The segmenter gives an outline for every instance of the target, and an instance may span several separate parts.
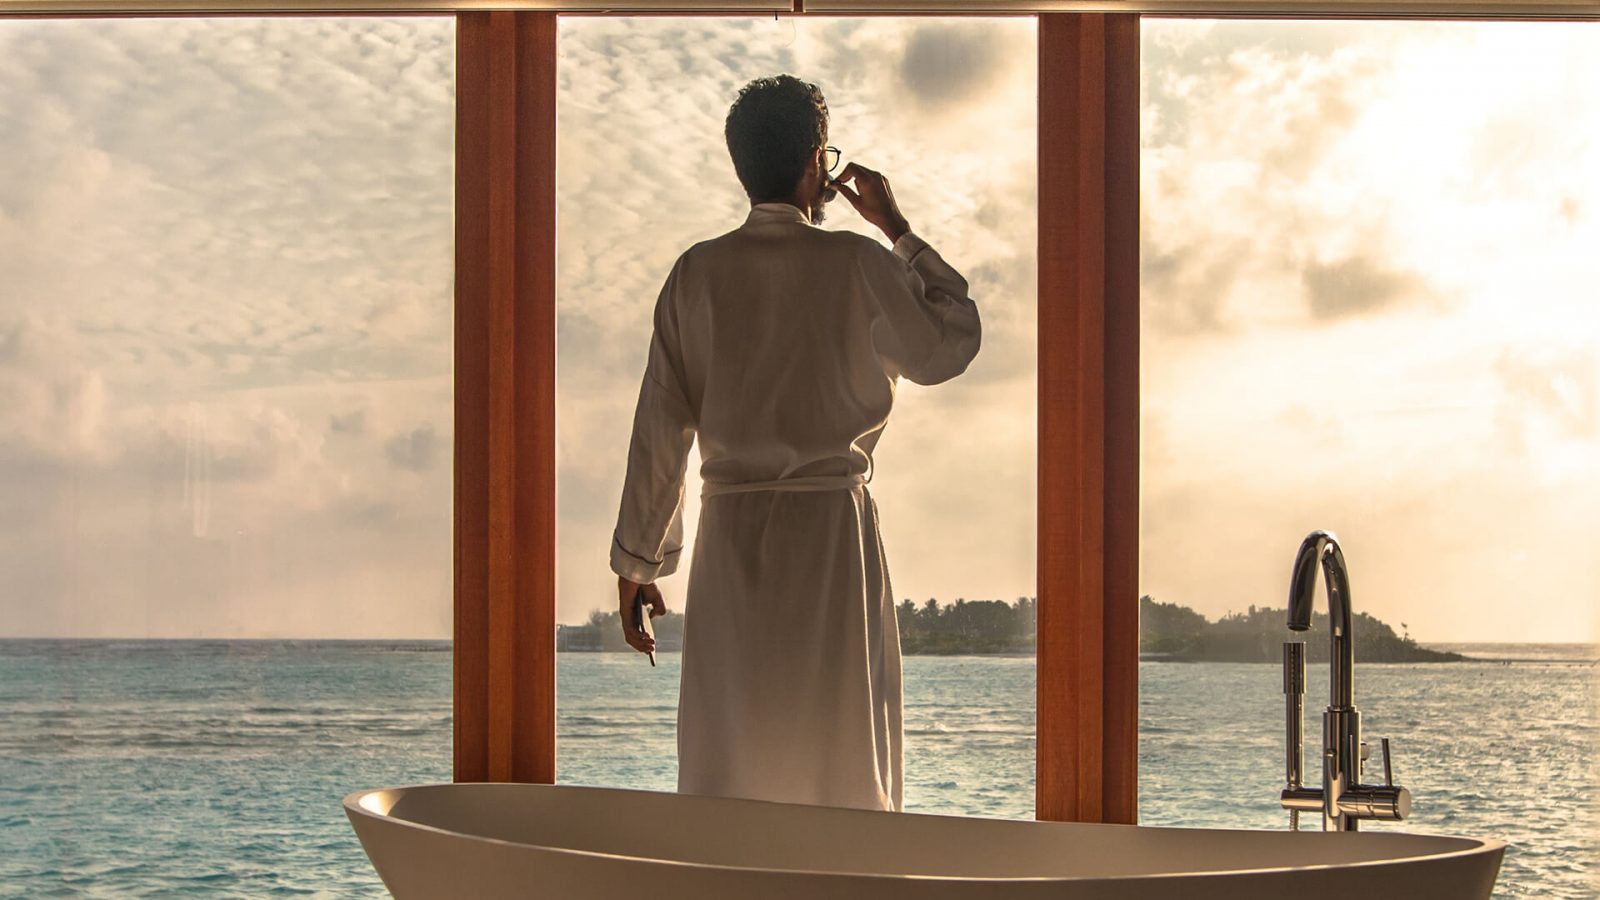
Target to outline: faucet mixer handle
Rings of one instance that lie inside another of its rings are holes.
[[[1359,819],[1371,819],[1397,821],[1406,819],[1410,813],[1412,798],[1409,789],[1394,783],[1389,738],[1382,738],[1381,743],[1384,760],[1384,785],[1361,784],[1353,787],[1339,798],[1339,807],[1343,813]]]

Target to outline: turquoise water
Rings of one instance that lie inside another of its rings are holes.
[[[358,788],[450,780],[450,656],[448,644],[393,642],[0,642],[0,896],[382,896],[382,891],[339,807],[340,798]],[[1394,737],[1396,778],[1417,795],[1413,816],[1403,830],[1497,836],[1510,841],[1499,897],[1595,898],[1600,810],[1593,782],[1600,756],[1595,694],[1600,669],[1563,651],[1517,653],[1532,663],[1360,666],[1356,696],[1368,737]],[[1266,828],[1287,826],[1275,800],[1281,774],[1282,699],[1277,668],[1259,665],[1146,663],[1142,665],[1140,811],[1142,824]],[[906,657],[907,811],[1032,818],[1034,669],[1031,657]],[[558,663],[558,781],[673,790],[678,655],[662,653],[654,670],[640,655],[561,653]],[[1322,673],[1313,669],[1306,728],[1317,734]]]

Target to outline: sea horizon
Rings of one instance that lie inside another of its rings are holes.
[[[38,643],[120,644],[131,645],[166,643],[215,644],[267,644],[365,646],[389,644],[396,649],[438,651],[450,649],[454,640],[446,638],[375,637],[371,638],[287,637],[120,637],[0,636],[0,644],[33,642]],[[1434,642],[1418,641],[1417,646],[1430,650],[1459,653],[1472,662],[1551,663],[1591,664],[1600,663],[1600,641],[1539,641],[1525,642],[1479,641]],[[991,652],[974,651],[955,653],[903,653],[908,656],[962,656],[1016,658],[1035,656],[1032,652]],[[1174,659],[1159,654],[1141,653],[1141,661],[1194,663],[1211,661]],[[624,653],[628,651],[584,650],[558,650],[559,654]],[[661,649],[658,653],[681,653],[679,649]],[[1409,664],[1373,662],[1369,665]]]

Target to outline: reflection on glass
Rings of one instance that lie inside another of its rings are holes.
[[[1588,775],[1599,761],[1594,710],[1597,605],[1588,539],[1599,496],[1600,261],[1591,250],[1600,240],[1600,38],[1591,29],[1550,24],[1147,21],[1143,29],[1142,266],[1142,570],[1145,650],[1202,664],[1143,663],[1140,819],[1157,824],[1287,827],[1277,796],[1283,738],[1281,682],[1276,667],[1235,663],[1278,661],[1291,563],[1300,540],[1315,528],[1336,531],[1348,560],[1356,619],[1356,701],[1374,753],[1366,781],[1382,781],[1377,738],[1393,738],[1396,776],[1416,797],[1406,823],[1362,827],[1479,834],[1511,841],[1500,885],[1504,896],[1577,896],[1598,824]],[[1316,745],[1326,696],[1326,631],[1308,639],[1307,741]],[[1190,773],[1203,764],[1208,782],[1235,786],[1226,804],[1194,790]],[[1321,777],[1310,753],[1307,779]]]
[[[820,85],[831,109],[829,139],[844,158],[886,173],[911,226],[966,276],[983,316],[983,349],[964,376],[929,390],[901,381],[893,415],[878,448],[871,490],[878,503],[905,648],[909,622],[960,608],[963,621],[993,618],[997,637],[989,643],[951,627],[949,653],[982,653],[1027,630],[1034,582],[1036,32],[1031,19],[648,18],[576,18],[560,21],[558,87],[558,321],[559,642],[570,649],[611,646],[622,650],[615,577],[606,565],[655,300],[674,261],[690,245],[738,227],[751,209],[731,165],[722,125],[740,86],[759,76],[787,72]],[[905,657],[906,808],[1032,818],[1034,667],[1025,650],[1021,658]],[[558,665],[559,781],[675,790],[678,657],[664,629],[656,669],[638,652],[561,654]],[[841,198],[828,205],[822,227],[882,236]],[[691,454],[684,519],[691,547],[699,505],[698,454]],[[670,610],[682,612],[682,571],[662,583]]]
[[[450,774],[451,393],[454,21],[409,17],[0,21],[0,431],[0,870],[0,883],[29,896],[75,893],[186,895],[203,889],[250,897],[281,891],[371,892],[380,885],[335,805],[346,792],[376,784],[447,780]]]

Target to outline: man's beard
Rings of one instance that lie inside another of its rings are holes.
[[[819,225],[825,218],[825,204],[835,199],[838,194],[837,189],[825,185],[820,189],[818,198],[811,205],[810,214],[812,225]]]

